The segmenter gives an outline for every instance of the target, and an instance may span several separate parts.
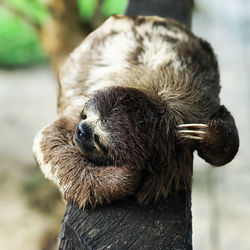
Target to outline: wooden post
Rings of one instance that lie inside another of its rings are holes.
[[[133,198],[131,198],[94,209],[83,210],[72,204],[67,204],[66,211],[62,223],[59,238],[59,250],[66,250],[115,249],[119,250],[132,249],[138,250],[141,249],[165,249],[192,250],[192,226],[191,203],[191,193],[186,191],[180,190],[180,191],[157,203],[151,204],[145,207],[138,205]],[[185,24],[190,28],[191,18],[192,0],[130,0],[126,14],[131,15],[156,15],[173,18]]]
[[[191,26],[191,18],[192,14],[193,0],[130,0],[127,9],[126,14],[131,15],[159,15],[157,16],[172,18],[184,24],[188,27],[190,28]]]
[[[68,203],[62,226],[60,236],[60,250],[69,249],[67,250],[112,249],[122,250],[129,249],[146,249],[150,250],[157,249],[165,249],[192,250],[192,237],[190,193],[181,191],[176,194],[171,196],[166,200],[157,203],[153,203],[145,207],[141,207],[132,199],[121,201],[105,206],[90,210],[81,210],[76,206]]]

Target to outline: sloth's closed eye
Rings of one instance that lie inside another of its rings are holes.
[[[106,148],[100,141],[100,140],[99,136],[95,134],[94,136],[94,140],[95,142],[102,151],[106,153],[108,152]]]
[[[80,114],[80,118],[83,120],[87,119],[87,115],[85,113],[81,112]]]

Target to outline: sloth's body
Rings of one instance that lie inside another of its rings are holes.
[[[75,202],[82,207],[89,205],[93,206],[135,194],[139,202],[144,203],[166,196],[170,192],[180,188],[191,188],[193,151],[197,150],[200,156],[213,165],[222,165],[230,161],[238,150],[238,137],[232,116],[219,102],[219,77],[217,61],[209,44],[195,36],[181,25],[172,20],[155,17],[138,17],[114,16],[109,19],[99,28],[87,37],[83,43],[72,53],[62,68],[59,79],[60,85],[58,106],[59,118],[39,133],[34,141],[34,152],[37,160],[46,176],[57,183],[67,199]],[[225,142],[228,146],[224,147]]]
[[[209,44],[195,36],[183,26],[173,20],[156,17],[142,17],[132,18],[121,16],[115,16],[110,18],[100,27],[91,34],[85,40],[71,55],[61,70],[60,79],[63,92],[61,93],[59,105],[60,111],[64,112],[68,107],[71,111],[74,106],[79,104],[82,110],[82,104],[84,100],[88,100],[95,92],[108,87],[115,86],[130,87],[135,88],[159,100],[165,105],[176,105],[176,109],[182,109],[180,118],[184,121],[190,120],[194,122],[210,118],[220,108],[219,99],[219,91],[220,91],[217,61]]]

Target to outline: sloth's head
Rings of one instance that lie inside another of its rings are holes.
[[[159,103],[138,90],[132,88],[116,87],[110,87],[96,93],[85,105],[80,115],[81,120],[76,127],[75,134],[75,141],[83,155],[89,160],[95,164],[100,165],[132,165],[135,167],[146,167],[152,163],[153,158],[159,158],[159,154],[163,155],[165,150],[159,147],[167,144],[166,137],[167,130],[166,125],[166,109],[162,107]]]
[[[172,188],[185,187],[190,187],[192,172],[192,156],[183,146],[176,141],[175,130],[175,122],[168,108],[152,97],[136,89],[121,87],[111,87],[99,91],[85,104],[79,118],[65,115],[60,117],[50,125],[42,130],[35,138],[33,148],[37,161],[45,175],[57,183],[64,195],[65,199],[77,203],[81,208],[89,205],[93,207],[99,204],[107,203],[135,194],[139,203],[145,204],[152,200],[156,200],[161,197],[166,197]]]

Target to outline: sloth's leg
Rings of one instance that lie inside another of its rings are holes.
[[[211,164],[216,166],[220,166],[225,164],[231,161],[237,153],[239,145],[239,141],[237,129],[235,125],[234,120],[232,116],[228,110],[223,106],[221,106],[218,112],[205,124],[183,124],[178,126],[179,131],[178,132],[181,138],[186,138],[193,139],[197,141],[196,147],[199,156]]]
[[[61,116],[55,121],[40,132],[34,139],[33,151],[38,164],[46,177],[52,180],[58,185],[66,200],[75,203],[80,207],[92,207],[124,198],[135,193],[141,180],[141,172],[133,166],[124,165],[122,166],[115,166],[110,165],[101,167],[96,165],[85,158],[78,148],[74,140],[75,132],[75,128],[79,120],[71,117],[72,116]]]

